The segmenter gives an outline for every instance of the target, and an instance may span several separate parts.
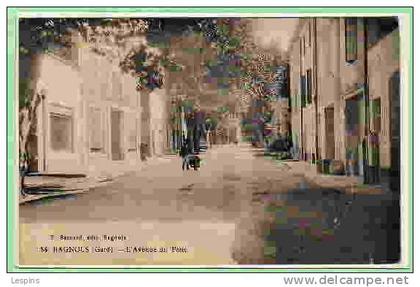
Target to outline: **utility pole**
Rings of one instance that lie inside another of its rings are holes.
[[[314,92],[315,100],[314,98],[315,112],[315,163],[317,163],[320,158],[319,153],[319,129],[318,124],[319,120],[318,109],[318,99],[319,101],[318,92],[318,64],[317,43],[317,20],[315,16],[313,19],[313,38],[312,36],[313,44],[313,70]]]
[[[370,102],[369,104],[368,70],[368,26],[367,19],[365,16],[363,19],[364,45],[364,86],[363,90],[364,104],[364,139],[362,142],[363,162],[363,173],[364,183],[366,184],[370,183],[370,171],[368,170],[369,152],[369,130],[370,125],[369,110]]]
[[[304,97],[302,93],[304,92],[304,87],[302,81],[302,72],[303,66],[302,68],[303,62],[302,40],[299,36],[299,52],[300,50],[299,57],[299,73],[300,93],[300,102],[299,100],[300,108],[300,139],[301,151],[300,158],[304,160],[305,160],[304,154],[303,137],[303,99]]]

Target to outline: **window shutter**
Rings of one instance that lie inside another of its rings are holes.
[[[356,60],[357,58],[357,18],[346,18],[345,21],[345,49],[346,62],[352,62]]]

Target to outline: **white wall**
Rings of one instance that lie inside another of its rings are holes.
[[[41,170],[45,172],[79,172],[83,170],[81,159],[78,155],[81,153],[81,146],[79,143],[79,137],[81,134],[81,127],[76,120],[81,116],[80,95],[80,78],[77,69],[69,64],[50,54],[46,54],[42,56],[40,63],[40,76],[38,84],[42,86],[45,92],[45,100],[40,106],[38,111],[40,128],[38,139],[39,152],[41,157],[39,163]],[[69,115],[73,118],[73,142],[71,151],[56,151],[51,148],[50,139],[50,129],[51,125],[50,114],[51,112]],[[45,157],[46,166],[43,165],[43,158]]]

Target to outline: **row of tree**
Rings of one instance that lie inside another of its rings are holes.
[[[219,89],[231,91],[239,90],[244,91],[239,93],[226,93],[236,95],[238,102],[242,104],[242,110],[248,110],[252,99],[266,99],[269,95],[268,84],[273,81],[278,60],[269,53],[259,50],[252,40],[250,20],[243,19],[217,18],[190,19],[178,24],[173,24],[179,22],[166,19],[150,19],[118,18],[107,19],[89,18],[22,18],[19,22],[19,139],[20,168],[23,172],[28,170],[31,159],[29,139],[36,129],[36,111],[43,95],[42,91],[37,90],[36,84],[39,76],[39,61],[42,54],[52,50],[68,52],[76,42],[82,42],[98,54],[118,61],[122,72],[130,73],[137,78],[137,89],[146,93],[163,86],[166,75],[182,74],[183,91],[189,86],[200,94],[202,90],[202,83],[212,79],[217,79]],[[182,62],[182,58],[169,39],[173,38],[170,30],[176,30],[178,39],[193,35],[203,40],[195,42],[200,44],[196,48],[193,44],[188,52],[200,55],[199,67],[192,67],[188,63]],[[219,121],[227,114],[225,106],[217,106],[209,122]],[[166,33],[170,37],[158,37]]]
[[[279,55],[275,55],[270,51],[263,50],[256,45],[252,36],[253,32],[252,19],[225,19],[207,19],[202,21],[201,28],[208,40],[213,43],[218,55],[218,62],[212,66],[221,65],[226,72],[223,76],[229,79],[229,86],[231,93],[236,97],[237,109],[241,112],[245,130],[251,129],[255,139],[262,142],[265,135],[264,125],[271,120],[271,115],[273,114],[271,102],[276,101],[278,96],[279,66],[283,66],[284,62]]]

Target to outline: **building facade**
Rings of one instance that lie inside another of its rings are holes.
[[[170,99],[167,95],[166,91],[163,87],[162,89],[156,89],[148,95],[149,99],[150,117],[150,138],[151,154],[157,156],[162,156],[170,152],[171,148],[171,136],[172,134],[170,122],[170,110],[169,112],[170,104]]]
[[[90,175],[109,174],[138,168],[141,161],[141,144],[145,143],[149,148],[148,155],[164,154],[166,129],[164,110],[164,95],[156,91],[157,96],[148,99],[152,95],[139,93],[136,88],[136,80],[134,76],[121,72],[118,59],[111,59],[98,54],[82,43],[76,43],[72,49],[70,59],[64,59],[53,53],[43,54],[40,64],[40,75],[37,84],[37,88],[43,99],[38,108],[37,119],[36,145],[37,171],[44,173],[81,173]]]
[[[332,172],[365,177],[365,181],[378,181],[380,171],[399,169],[399,123],[399,37],[398,20],[393,18],[301,18],[289,48],[291,99],[291,111],[292,135],[295,157],[317,163],[335,164],[336,169]],[[391,120],[398,118],[396,124]]]
[[[314,123],[315,117],[315,112],[313,83],[314,66],[314,27],[312,19],[301,19],[297,26],[295,35],[292,39],[289,48],[290,74],[291,118],[291,124],[293,147],[293,154],[295,158],[307,160],[315,158],[316,150],[316,132]]]

